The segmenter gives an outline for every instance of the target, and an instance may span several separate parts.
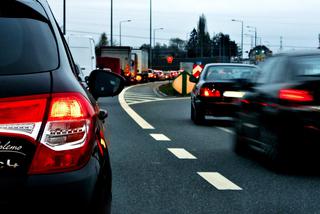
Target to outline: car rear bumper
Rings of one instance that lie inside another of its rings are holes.
[[[236,109],[236,105],[234,103],[226,102],[206,102],[198,100],[198,101],[195,102],[195,107],[201,112],[205,115],[214,116],[219,116],[223,117],[225,116],[229,117],[233,117]]]
[[[11,180],[11,182],[3,180],[3,183],[0,183],[1,199],[0,205],[1,204],[12,213],[16,213],[27,210],[31,212],[41,213],[54,212],[58,211],[63,213],[71,211],[76,211],[81,213],[85,210],[88,210],[95,194],[96,186],[99,176],[100,166],[97,160],[92,158],[85,167],[77,171],[65,173],[61,173],[46,175],[32,175],[15,182]],[[4,196],[8,193],[8,197]],[[19,206],[15,205],[19,202]],[[5,182],[7,185],[3,186]]]

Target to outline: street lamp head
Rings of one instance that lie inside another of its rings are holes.
[[[127,20],[127,22],[131,22],[133,20]]]

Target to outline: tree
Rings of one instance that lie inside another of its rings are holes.
[[[100,39],[98,43],[95,48],[96,54],[97,56],[101,56],[101,47],[106,46],[109,44],[108,39],[106,33],[102,33],[100,37]]]
[[[218,33],[220,34],[215,35],[212,40],[213,44],[213,51],[212,49],[213,56],[219,57],[219,61],[222,62],[230,61],[230,58],[233,57],[238,56],[238,47],[235,41],[231,41],[229,35],[221,33]]]
[[[210,35],[207,30],[207,24],[206,17],[202,14],[199,18],[197,29],[193,29],[191,33],[190,34],[190,38],[186,46],[187,51],[189,57],[209,57],[211,56],[212,42],[210,38]]]
[[[102,33],[100,37],[100,39],[98,45],[100,47],[104,46],[108,46],[109,44],[109,43],[106,33]]]
[[[183,40],[179,38],[171,38],[169,42],[169,47],[174,47],[180,50],[184,50],[185,48],[186,42]]]
[[[197,32],[198,36],[198,50],[197,55],[201,57],[209,57],[211,53],[211,41],[210,36],[207,30],[207,23],[206,18],[204,14],[202,14],[199,19],[198,24]]]
[[[193,58],[197,57],[197,53],[198,39],[198,34],[196,29],[195,28],[191,31],[190,36],[189,42],[188,40],[186,47],[187,51],[188,58],[189,57]]]

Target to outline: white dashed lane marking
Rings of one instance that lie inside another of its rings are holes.
[[[229,180],[219,173],[217,172],[198,172],[199,175],[216,188],[216,189],[221,190],[242,190],[242,188],[241,188]]]
[[[152,137],[157,141],[171,141],[168,137],[163,134],[150,134],[151,138]]]
[[[181,159],[197,159],[196,157],[189,152],[182,148],[168,148],[168,150],[178,158]]]

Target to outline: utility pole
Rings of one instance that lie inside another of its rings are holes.
[[[150,0],[150,38],[149,47],[150,45],[149,54],[149,67],[151,70],[152,66],[152,0]]]
[[[110,37],[110,45],[113,46],[113,0],[111,0],[111,22]]]
[[[284,50],[283,49],[283,38],[284,37],[280,36],[280,51]],[[320,38],[319,37],[319,39],[320,39]]]
[[[318,49],[320,49],[320,33],[318,37],[319,41],[319,45]]]
[[[66,0],[63,0],[63,34],[66,35]]]

